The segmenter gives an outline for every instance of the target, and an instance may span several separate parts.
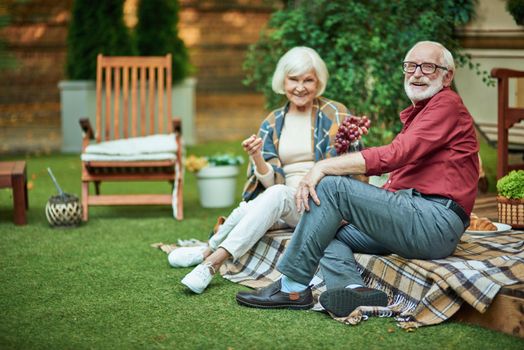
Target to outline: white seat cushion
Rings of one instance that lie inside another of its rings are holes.
[[[82,153],[81,158],[84,161],[129,161],[152,160],[165,160],[176,159],[177,146],[174,134],[159,134],[141,137],[130,138],[91,144],[87,147],[84,153]]]

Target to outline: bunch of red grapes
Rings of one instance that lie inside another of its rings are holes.
[[[362,135],[366,135],[371,125],[371,121],[365,116],[359,118],[355,116],[350,116],[345,118],[339,127],[337,133],[335,137],[335,148],[338,155],[346,153],[352,144],[361,139]]]

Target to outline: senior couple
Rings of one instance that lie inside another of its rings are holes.
[[[387,306],[388,299],[384,291],[367,288],[356,267],[353,253],[396,254],[409,259],[443,259],[453,252],[468,224],[476,193],[478,174],[478,148],[472,118],[461,99],[450,87],[454,76],[455,68],[452,54],[440,43],[424,41],[416,44],[408,51],[400,67],[404,72],[404,89],[412,104],[399,114],[403,127],[391,144],[337,156],[332,143],[339,124],[350,113],[343,104],[321,97],[327,82],[328,74],[325,64],[313,49],[295,46],[278,61],[272,83],[273,91],[287,96],[287,104],[272,112],[262,123],[258,136],[253,135],[241,143],[251,159],[250,174],[241,203],[211,237],[208,247],[179,248],[169,254],[169,263],[175,267],[196,266],[181,282],[194,292],[202,294],[221,264],[229,258],[237,259],[248,251],[272,226],[284,224],[295,228],[292,238],[277,266],[283,278],[259,290],[238,292],[236,299],[240,305],[261,308],[310,309],[314,303],[309,283],[320,266],[328,290],[320,295],[320,304],[335,316],[346,316],[359,306]],[[390,173],[387,183],[380,188],[355,180],[350,174],[380,175]]]

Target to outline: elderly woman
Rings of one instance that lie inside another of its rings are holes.
[[[344,105],[319,96],[324,92],[328,77],[326,65],[313,49],[305,47],[295,47],[282,56],[277,65],[272,81],[272,89],[279,94],[285,94],[288,101],[284,106],[270,113],[262,123],[258,135],[253,135],[242,142],[243,149],[250,155],[249,178],[245,187],[243,197],[244,201],[234,210],[209,241],[209,247],[182,247],[171,252],[168,257],[170,264],[174,267],[185,267],[199,264],[180,281],[195,293],[202,293],[209,284],[218,268],[229,258],[237,259],[243,255],[274,225],[282,222],[291,227],[296,226],[302,214],[298,212],[294,200],[294,195],[299,182],[316,161],[336,155],[332,143],[340,122],[349,114]]]

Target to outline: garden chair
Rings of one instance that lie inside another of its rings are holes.
[[[505,175],[511,170],[524,169],[524,163],[516,164],[508,164],[508,152],[513,152],[524,153],[524,125],[518,123],[524,119],[524,108],[515,108],[509,106],[509,79],[514,78],[524,78],[524,71],[520,71],[500,68],[494,68],[491,72],[492,77],[497,78],[498,86],[498,111],[497,134],[497,147],[498,153],[497,176],[498,179]],[[513,142],[510,142],[509,137],[513,136]],[[510,128],[512,128],[512,132],[510,136]]]
[[[96,130],[92,128],[88,119],[81,119],[80,124],[83,131],[82,158],[82,192],[83,220],[87,222],[89,206],[100,205],[173,205],[173,216],[180,221],[183,217],[183,173],[181,123],[179,119],[171,118],[171,55],[152,57],[128,56],[109,57],[99,54],[97,58],[96,101]],[[173,186],[173,194],[100,194],[100,184],[105,181],[169,181]],[[89,194],[89,183],[94,183],[95,195]]]

